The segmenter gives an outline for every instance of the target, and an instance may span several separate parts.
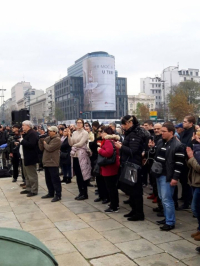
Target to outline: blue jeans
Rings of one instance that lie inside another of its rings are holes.
[[[158,195],[162,202],[164,213],[167,225],[174,225],[175,223],[175,208],[173,198],[174,191],[175,187],[170,185],[170,182],[166,182],[166,176],[161,176],[155,181],[157,181]]]
[[[198,229],[200,232],[200,187],[192,187],[193,194],[193,198],[191,206],[192,211],[195,217],[197,217],[198,223]]]

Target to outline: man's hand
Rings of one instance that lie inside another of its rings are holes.
[[[47,144],[46,141],[43,141],[43,144]]]
[[[114,143],[116,148],[121,149],[122,145],[122,143],[118,141]]]
[[[171,186],[176,186],[178,183],[178,181],[174,179],[172,179],[170,183]]]
[[[193,150],[189,147],[187,147],[186,150],[187,154],[189,159],[193,157],[194,157]]]
[[[99,146],[97,149],[98,153],[101,148]]]
[[[10,153],[9,156],[12,157],[13,157],[13,153]]]

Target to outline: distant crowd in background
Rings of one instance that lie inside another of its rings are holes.
[[[93,201],[105,203],[105,213],[115,213],[120,211],[118,189],[125,193],[129,198],[123,203],[131,205],[131,211],[123,216],[129,221],[143,221],[145,217],[143,206],[143,190],[146,186],[152,191],[147,198],[157,205],[153,210],[158,217],[164,217],[156,222],[162,231],[169,231],[175,228],[176,217],[175,211],[192,209],[193,215],[192,219],[197,219],[198,225],[197,231],[191,235],[196,241],[200,241],[200,127],[196,124],[195,117],[189,115],[184,118],[182,123],[175,125],[167,120],[164,124],[154,123],[150,120],[140,124],[135,116],[126,115],[121,120],[121,124],[117,125],[113,122],[108,125],[99,124],[99,121],[86,122],[82,119],[77,119],[76,124],[51,126],[46,129],[43,125],[35,126],[28,120],[24,121],[21,126],[16,124],[11,127],[0,126],[0,142],[1,160],[3,168],[7,168],[10,161],[12,166],[12,182],[16,182],[20,173],[23,180],[21,194],[31,197],[38,195],[38,171],[44,171],[48,193],[41,198],[50,198],[53,203],[62,199],[62,184],[70,186],[71,180],[75,175],[79,193],[74,199],[80,201],[88,199],[88,187],[96,186],[95,193],[98,197]],[[182,191],[178,193],[178,182],[180,182]],[[196,250],[200,252],[200,246]],[[62,181],[59,176],[63,176]],[[180,199],[177,194],[181,194]]]

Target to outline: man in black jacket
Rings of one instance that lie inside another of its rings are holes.
[[[165,219],[156,223],[164,225],[160,227],[161,230],[168,231],[175,227],[175,208],[173,199],[174,189],[177,184],[179,179],[184,165],[185,157],[185,146],[174,137],[175,129],[172,123],[167,122],[163,124],[161,131],[162,133],[162,139],[158,141],[155,156],[154,158],[157,164],[156,166],[154,161],[151,171],[155,174],[156,178],[159,197],[160,197],[162,202],[164,211]],[[148,145],[154,146],[156,143],[152,142]]]
[[[179,207],[179,210],[184,210],[189,209],[189,206],[192,199],[192,193],[190,185],[188,183],[188,172],[189,170],[186,164],[180,178],[180,182],[182,186],[182,200],[184,201],[183,205]],[[183,124],[183,128],[185,129],[180,135],[180,141],[188,147],[191,147],[192,149],[192,138],[193,134],[195,131],[195,117],[191,115],[187,115],[189,116],[184,117]]]
[[[23,169],[25,177],[26,183],[26,190],[22,191],[21,194],[27,194],[27,198],[28,197],[34,196],[38,194],[38,177],[36,169],[36,165],[39,161],[38,156],[38,140],[39,138],[37,133],[32,129],[33,127],[32,123],[28,120],[25,120],[22,124],[22,128],[25,133],[22,140],[21,138],[20,141],[20,152],[22,160]]]

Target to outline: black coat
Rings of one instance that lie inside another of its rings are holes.
[[[2,131],[1,133],[0,131],[0,146],[7,143],[8,135],[7,137],[7,132],[6,131]]]
[[[70,154],[71,150],[71,147],[68,142],[68,138],[67,138],[62,142],[60,150],[61,151],[61,155],[63,153],[67,154],[67,157],[66,158],[62,158],[62,155],[60,157],[60,162],[61,166],[63,164],[71,164],[71,158]]]
[[[24,133],[23,139],[20,144],[21,145],[23,146],[23,150],[24,162],[25,166],[33,165],[39,162],[38,155],[38,142],[39,138],[37,133],[32,129],[30,129],[25,135]]]
[[[185,143],[186,147],[191,147],[192,149],[192,138],[193,134],[195,131],[195,127],[191,127],[191,128],[184,130],[180,135],[180,140],[184,145]]]

